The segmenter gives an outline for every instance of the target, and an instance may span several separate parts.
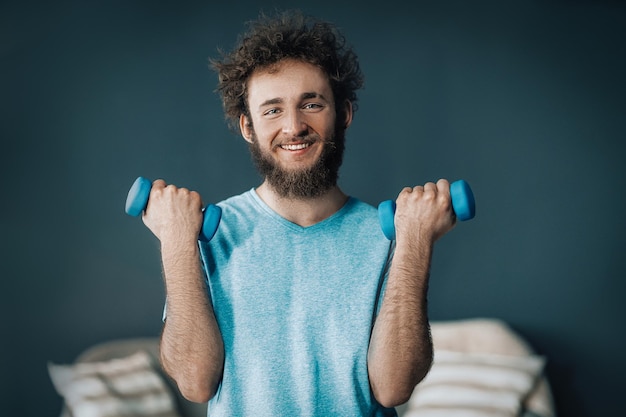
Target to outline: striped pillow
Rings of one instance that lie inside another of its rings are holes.
[[[101,362],[81,363],[69,365],[48,364],[50,377],[58,393],[64,397],[66,405],[71,411],[73,417],[147,416],[152,417],[181,417],[176,410],[174,397],[164,380],[153,367],[151,356],[146,352],[140,351],[128,357]]]
[[[476,353],[468,353],[436,350],[431,370],[424,380],[416,387],[407,407],[406,417],[513,417],[519,415],[523,401],[534,386],[544,367],[545,359],[539,356],[512,356]]]

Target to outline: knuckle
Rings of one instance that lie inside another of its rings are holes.
[[[400,192],[397,197],[397,201],[401,201],[407,199],[409,195],[412,191],[412,188],[408,187],[404,187]]]
[[[450,199],[448,198],[441,198],[440,200],[440,204],[442,208],[446,211],[452,210],[452,203]]]
[[[190,191],[189,195],[192,200],[197,203],[200,203],[200,205],[202,201],[201,196],[197,191]]]

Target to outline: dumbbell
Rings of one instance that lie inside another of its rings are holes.
[[[126,213],[132,216],[138,216],[146,209],[152,185],[152,182],[146,178],[140,176],[135,180],[128,193],[125,208]],[[217,230],[221,217],[221,208],[211,204],[203,209],[203,224],[198,239],[207,242],[211,240]]]
[[[463,221],[472,219],[475,215],[475,201],[473,193],[468,183],[463,180],[459,180],[450,184],[450,193],[453,210],[458,220]],[[384,235],[390,240],[395,240],[395,231],[394,218],[396,206],[395,202],[391,200],[387,200],[380,203],[378,207],[379,222]]]

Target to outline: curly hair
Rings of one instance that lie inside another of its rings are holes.
[[[266,68],[283,60],[291,58],[312,64],[322,69],[328,76],[334,96],[337,109],[342,109],[341,104],[348,100],[352,103],[353,112],[357,109],[357,90],[363,86],[363,78],[356,54],[346,43],[345,38],[333,24],[315,19],[298,11],[285,11],[272,18],[262,13],[257,20],[248,22],[249,30],[241,35],[238,40],[238,46],[229,53],[222,53],[222,60],[210,59],[211,67],[217,71],[219,80],[217,90],[221,95],[225,116],[232,128],[237,128],[241,113],[250,116],[247,104],[247,81],[254,71],[260,68]]]

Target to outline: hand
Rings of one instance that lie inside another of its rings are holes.
[[[200,196],[197,192],[167,184],[162,180],[154,180],[147,205],[142,217],[144,223],[162,243],[167,242],[178,242],[189,241],[195,244],[202,225],[203,217],[202,208],[203,204]]]
[[[431,244],[453,228],[456,223],[450,196],[450,183],[444,179],[440,179],[436,184],[431,182],[427,183],[423,186],[417,186],[413,188],[407,187],[401,191],[396,201],[396,209],[394,221],[398,240],[406,240],[419,244]]]

